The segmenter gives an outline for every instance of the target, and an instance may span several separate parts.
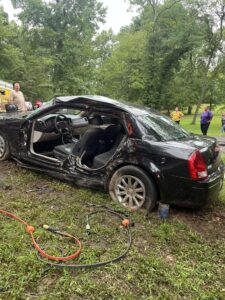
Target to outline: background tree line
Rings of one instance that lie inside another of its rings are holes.
[[[105,20],[106,10],[100,1],[94,0],[54,0],[46,2],[42,0],[10,0],[15,8],[19,8],[18,23],[14,21],[9,22],[7,14],[0,7],[0,79],[12,82],[19,81],[25,94],[29,100],[40,98],[47,100],[55,94],[98,94],[137,103],[141,103],[159,109],[169,110],[177,104],[182,107],[189,107],[197,103],[196,116],[201,103],[223,104],[225,99],[224,68],[225,63],[224,30],[225,6],[225,0],[129,0],[130,6],[138,9],[138,14],[130,25],[125,27],[116,36],[111,30],[99,32],[99,25]]]

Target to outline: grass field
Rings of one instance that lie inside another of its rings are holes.
[[[191,123],[193,118],[192,114],[191,116],[187,116],[187,115],[181,120],[180,125],[189,131],[194,133],[201,134],[200,125],[200,118],[198,115],[195,125],[191,125]],[[221,133],[221,116],[220,114],[218,115],[214,115],[209,128],[208,133],[209,136],[219,136]],[[225,137],[225,134],[224,135]]]
[[[162,222],[158,217],[157,209],[146,218],[145,212],[141,211],[132,214],[132,219],[134,223],[132,230],[133,243],[131,249],[126,257],[120,261],[103,268],[79,270],[64,268],[50,268],[39,260],[23,225],[12,219],[0,214],[0,299],[26,299],[54,300],[58,299],[73,300],[85,299],[90,300],[116,299],[120,300],[184,300],[220,300],[225,299],[225,186],[220,194],[220,198],[212,203],[210,207],[198,211],[184,210],[176,208],[170,208],[170,216],[168,222]],[[7,211],[14,213],[35,227],[35,238],[39,244],[52,254],[60,255],[68,252],[69,241],[42,230],[41,225],[45,223],[69,232],[76,236],[81,240],[83,247],[81,254],[73,263],[85,264],[114,258],[123,252],[127,245],[125,230],[120,225],[120,220],[106,213],[97,215],[91,221],[91,235],[85,231],[87,214],[99,208],[90,207],[87,203],[106,205],[111,208],[123,211],[116,203],[112,202],[107,194],[73,186],[47,177],[40,174],[22,169],[16,166],[14,162],[1,162],[0,167],[1,172],[0,179],[0,208]],[[198,126],[190,126],[190,118],[186,117],[181,121],[184,127],[194,132],[199,132]],[[211,129],[213,136],[219,129],[219,119],[214,118]]]

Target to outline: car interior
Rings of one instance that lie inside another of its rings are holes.
[[[125,135],[124,127],[120,116],[116,115],[97,112],[92,112],[89,114],[85,114],[85,112],[80,112],[75,114],[70,111],[64,112],[60,111],[55,113],[44,116],[34,122],[32,131],[30,148],[32,153],[39,156],[44,156],[49,158],[49,160],[56,160],[64,162],[72,155],[77,158],[79,165],[95,169],[103,167],[112,157]]]

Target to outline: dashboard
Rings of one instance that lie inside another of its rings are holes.
[[[59,136],[60,138],[61,133],[57,132],[57,130],[55,124],[56,117],[63,114],[50,114],[36,120],[34,126],[33,135],[32,137],[33,143],[40,142],[57,139]],[[82,134],[86,131],[89,126],[89,123],[87,118],[86,117],[82,117],[79,115],[65,114],[66,119],[61,118],[63,119],[58,118],[57,123],[58,124],[62,126],[67,126],[71,132],[73,136]]]

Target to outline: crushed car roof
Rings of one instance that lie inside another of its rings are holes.
[[[129,112],[137,116],[140,115],[147,114],[149,110],[149,108],[144,107],[140,107],[133,105],[128,104],[130,103],[125,103],[121,101],[121,102],[107,97],[95,95],[82,95],[78,96],[58,96],[55,98],[56,102],[73,102],[74,100],[78,100],[90,101],[94,104],[101,105],[99,104],[103,104],[113,106],[125,111]]]

